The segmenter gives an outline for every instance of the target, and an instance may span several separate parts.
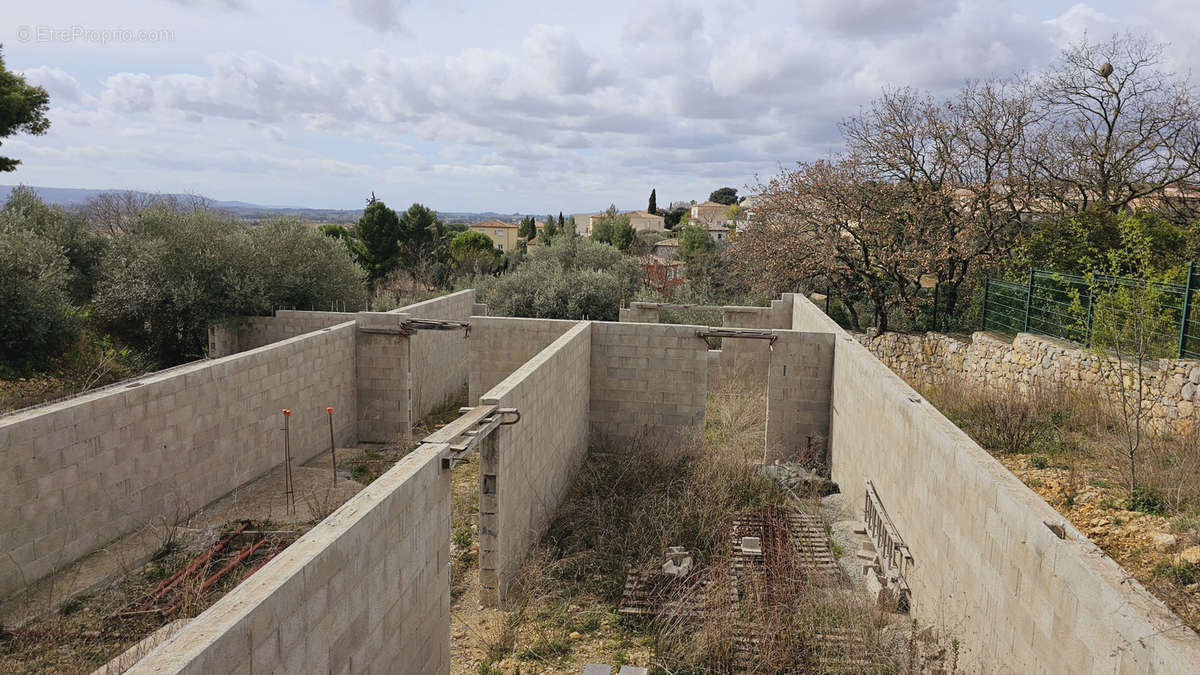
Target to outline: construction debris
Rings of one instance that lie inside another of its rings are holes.
[[[691,572],[693,564],[692,556],[683,547],[673,546],[668,549],[668,560],[663,564],[662,571],[664,575],[675,578],[682,578],[687,576]]]
[[[803,496],[816,495],[823,497],[841,492],[838,485],[832,481],[797,463],[782,463],[778,462],[771,464],[758,465],[756,469],[760,474],[790,490],[797,497]]]

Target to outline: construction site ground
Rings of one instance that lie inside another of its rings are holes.
[[[136,645],[139,657],[158,642],[139,643],[153,634],[159,642],[241,583],[273,552],[290,544],[416,447],[416,442],[366,445],[337,449],[337,483],[328,451],[319,454],[304,465],[293,467],[294,510],[286,497],[283,465],[195,513],[164,516],[38,583],[21,596],[6,601],[0,609],[0,673],[89,673]],[[199,566],[194,575],[203,580],[217,573],[257,532],[272,540],[230,570],[203,593],[180,591],[179,607],[167,615],[154,609],[137,612],[149,593],[164,580],[187,566],[243,521],[251,521],[246,533],[232,540],[226,550]],[[418,440],[458,414],[458,399],[435,410],[412,434]]]

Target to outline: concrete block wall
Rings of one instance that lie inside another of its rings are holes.
[[[355,313],[287,310],[276,310],[273,317],[251,316],[230,318],[209,327],[209,358],[217,358],[271,344],[279,341],[353,320]]]
[[[408,442],[414,420],[411,412],[411,372],[410,342],[412,338],[399,335],[365,332],[360,330],[357,337],[355,364],[358,402],[357,409],[358,439],[364,442]],[[398,330],[401,322],[407,315],[395,313],[362,312],[355,315],[358,329],[377,330]]]
[[[503,408],[517,408],[521,417],[517,423],[494,430],[481,451],[480,540],[481,600],[489,606],[503,605],[509,588],[519,573],[522,562],[546,530],[588,449],[592,324],[584,321],[575,325],[481,397],[481,404],[495,404]]]
[[[411,417],[414,422],[422,419],[443,403],[455,399],[468,385],[470,349],[466,330],[427,331],[420,332],[410,338],[411,396]],[[469,289],[402,308],[397,311],[413,318],[454,321],[469,321],[476,306],[474,289]]]
[[[770,344],[765,341],[753,339],[723,338],[721,342],[721,372],[727,376],[740,378],[749,383],[764,383],[767,378],[768,365],[771,360]],[[722,327],[729,328],[772,329],[791,329],[791,302],[783,300],[773,300],[770,307],[732,306],[724,308],[722,314]]]
[[[963,662],[983,671],[1031,673],[1194,673],[1200,663],[1200,638],[1076,529],[805,298],[794,295],[793,329],[833,333],[835,339],[831,439],[832,477],[854,504],[862,504],[865,480],[872,480],[888,513],[915,558],[908,579],[913,591],[913,611],[918,620],[937,623],[956,635],[963,647]],[[1063,526],[1065,540],[1052,533],[1047,522]]]
[[[814,469],[827,469],[826,442],[829,431],[831,408],[831,388],[834,364],[834,336],[828,333],[803,333],[778,330],[768,353],[766,433],[766,462],[783,461],[800,462]]]
[[[563,320],[472,316],[471,320],[472,328],[468,342],[470,363],[469,376],[469,400],[472,405],[485,393],[503,380],[556,339],[580,322]]]
[[[450,671],[450,604],[449,588],[450,472],[441,468],[440,458],[446,446],[427,444],[415,450],[245,581],[136,664],[130,673],[335,673],[358,672],[443,674]]]
[[[356,433],[355,324],[346,323],[264,347],[147,376],[129,384],[0,418],[0,527],[0,597],[7,597],[44,576],[149,523],[191,513],[273,468],[282,461],[281,408],[291,408],[291,444],[297,460],[303,462],[328,447],[327,405],[335,408],[335,432],[340,443],[354,443]]]
[[[624,444],[646,433],[665,435],[702,431],[705,418],[709,353],[707,342],[696,336],[697,326],[659,324],[594,322],[592,327],[590,429],[592,442]]]

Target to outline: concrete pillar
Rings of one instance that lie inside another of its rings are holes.
[[[356,347],[358,434],[359,440],[365,442],[408,442],[411,438],[411,339],[399,335],[364,332],[360,329],[398,329],[401,321],[408,318],[408,314],[369,312],[361,312],[354,315],[357,326]]]

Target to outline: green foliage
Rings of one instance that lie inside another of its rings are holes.
[[[546,240],[548,240],[558,235],[561,228],[561,223],[555,221],[555,218],[552,214],[547,216],[543,231],[543,235]]]
[[[657,214],[657,207],[656,190],[652,188],[648,202],[647,212],[651,214]]]
[[[520,221],[518,229],[518,236],[526,240],[527,241],[534,238],[537,232],[535,219],[531,216],[526,216]]]
[[[614,204],[610,206],[594,223],[592,228],[591,239],[597,242],[611,244],[619,250],[626,250],[633,244],[635,233],[630,223],[630,219],[628,215],[619,214]]]
[[[1169,305],[1160,282],[1167,281],[1169,276],[1154,271],[1155,235],[1145,225],[1146,219],[1122,214],[1116,220],[1118,242],[1101,255],[1096,273],[1089,271],[1085,276],[1089,298],[1085,306],[1079,291],[1072,294],[1072,310],[1079,326],[1088,331],[1091,347],[1103,378],[1116,386],[1105,388],[1109,411],[1116,423],[1118,454],[1126,463],[1129,495],[1131,504],[1143,487],[1137,473],[1138,461],[1147,431],[1147,389],[1145,381],[1146,367],[1156,358],[1170,355],[1177,346],[1178,332],[1178,315],[1165,310]],[[1110,277],[1129,276],[1123,283],[1114,283]]]
[[[442,264],[445,244],[445,226],[434,211],[423,205],[415,203],[399,217],[400,231],[399,241],[402,261],[406,270],[418,281],[428,284],[437,283],[444,272]]]
[[[355,233],[362,245],[361,261],[369,281],[374,282],[384,277],[399,264],[401,251],[400,245],[401,227],[397,214],[382,201],[372,198],[355,228]]]
[[[1032,455],[1028,458],[1027,463],[1030,468],[1037,469],[1047,469],[1050,465],[1050,461],[1046,456],[1038,454],[1039,455]]]
[[[678,228],[681,223],[686,222],[689,210],[682,206],[670,209],[664,213],[664,226],[669,230],[674,230]]]
[[[578,237],[559,237],[545,246],[531,248],[525,261],[498,278],[483,277],[472,280],[481,300],[499,315],[540,318],[617,320],[622,299],[629,297],[640,282],[641,272],[635,261],[608,245]]]
[[[365,303],[362,274],[341,244],[297,222],[278,220],[252,230],[226,215],[205,211],[180,212],[167,209],[152,209],[138,214],[133,233],[116,239],[105,256],[93,304],[97,318],[115,335],[154,354],[162,363],[175,363],[204,355],[209,323],[228,316],[264,314],[278,307],[344,308],[355,311]]]
[[[1167,579],[1179,586],[1189,586],[1200,581],[1200,566],[1181,560],[1175,564],[1165,559],[1156,564],[1153,571],[1156,576]]]
[[[69,290],[71,273],[68,259],[54,242],[32,231],[16,227],[6,219],[0,221],[0,308],[0,365],[17,370],[25,370],[41,361],[57,356],[78,334],[80,322],[71,304]]]
[[[28,84],[25,78],[10,71],[5,68],[2,51],[0,54],[0,138],[5,138],[16,133],[25,133],[37,135],[44,134],[50,124],[46,114],[49,104],[49,96],[44,88]],[[19,165],[20,160],[0,156],[0,171],[13,171]]]
[[[717,262],[716,243],[709,235],[706,227],[699,225],[687,225],[682,230],[679,236],[679,245],[677,249],[677,257],[686,264],[685,273],[689,279],[704,280],[709,278]]]
[[[86,301],[90,296],[96,280],[106,244],[106,240],[91,229],[82,217],[58,207],[45,204],[31,188],[19,186],[12,190],[8,201],[0,212],[0,222],[18,229],[28,230],[56,245],[67,259],[69,267],[68,284],[72,299],[78,303]]]
[[[331,223],[317,226],[317,230],[326,236],[342,242],[353,259],[357,261],[362,261],[364,257],[364,248],[362,243],[357,237],[353,231],[340,224],[335,224]]]
[[[1114,214],[1109,208],[1094,207],[1079,213],[1035,223],[1029,236],[1014,261],[1014,269],[1026,269],[1031,266],[1049,268],[1065,274],[1082,274],[1099,270],[1119,276],[1135,274],[1142,271],[1141,267],[1126,263],[1113,266],[1108,253],[1123,248],[1131,234],[1145,241],[1146,267],[1155,272],[1163,272],[1183,265],[1195,251],[1189,240],[1191,229],[1182,227],[1150,212]]]
[[[1165,515],[1169,512],[1165,499],[1160,492],[1146,486],[1139,485],[1135,487],[1126,502],[1126,510],[1141,512],[1154,515]]]
[[[501,259],[500,253],[496,250],[490,237],[478,231],[467,231],[455,235],[450,241],[448,246],[451,259],[456,273],[461,274],[487,274],[493,272],[499,264]]]
[[[722,187],[712,192],[709,197],[709,201],[726,205],[731,205],[738,202],[737,189],[730,187]]]
[[[364,274],[345,250],[319,232],[297,220],[280,218],[249,229],[249,238],[255,261],[250,273],[261,275],[266,286],[266,302],[269,310],[286,307],[302,308],[307,307],[319,310],[337,309],[355,311],[365,305]]]

